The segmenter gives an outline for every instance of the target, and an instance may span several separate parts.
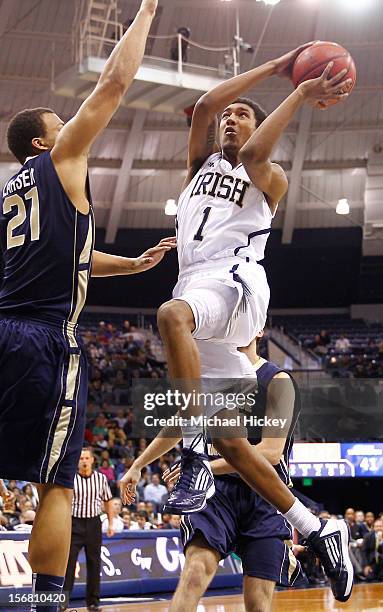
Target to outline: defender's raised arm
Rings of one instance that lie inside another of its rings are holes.
[[[69,121],[61,130],[52,152],[52,157],[55,162],[68,158],[74,158],[87,155],[91,145],[97,136],[107,125],[118,108],[126,91],[132,82],[142,61],[148,34],[159,0],[142,0],[140,9],[130,27],[116,46],[106,63],[104,69],[94,90],[81,106],[74,118]]]

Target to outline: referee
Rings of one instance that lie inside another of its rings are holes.
[[[112,529],[113,521],[112,494],[107,479],[104,475],[93,470],[94,456],[91,448],[83,448],[79,462],[78,472],[75,476],[72,509],[72,523],[71,544],[63,591],[69,592],[69,600],[73,587],[77,560],[80,549],[85,548],[87,575],[86,602],[88,610],[99,611],[100,591],[101,549],[102,536],[100,515],[102,511],[101,506],[103,501],[108,519],[108,536],[115,535]]]

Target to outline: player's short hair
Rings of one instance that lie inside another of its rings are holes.
[[[53,109],[40,107],[38,108],[26,109],[16,114],[11,120],[8,126],[7,133],[7,140],[9,149],[19,162],[23,165],[27,157],[34,156],[40,152],[32,145],[32,138],[44,137],[46,133],[45,125],[42,116],[46,113],[54,113]]]
[[[255,116],[257,127],[267,118],[268,114],[260,105],[250,98],[244,97],[240,97],[233,101],[234,104],[240,103],[238,104],[245,104],[250,107],[253,111]]]

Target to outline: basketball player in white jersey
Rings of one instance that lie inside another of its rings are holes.
[[[194,110],[189,140],[188,174],[179,202],[177,217],[180,274],[172,298],[158,310],[158,325],[165,345],[170,378],[182,381],[183,391],[194,392],[200,378],[239,378],[251,374],[251,365],[247,357],[237,352],[237,346],[247,346],[264,326],[269,298],[269,290],[264,270],[257,262],[263,259],[266,240],[279,202],[288,189],[284,170],[270,159],[273,149],[297,111],[307,102],[315,106],[331,98],[342,100],[348,95],[342,92],[349,86],[345,70],[330,78],[331,62],[320,77],[303,83],[269,116],[254,102],[240,96],[263,80],[273,75],[290,76],[295,59],[309,43],[279,58],[224,82],[200,98]],[[330,521],[323,525],[291,493],[265,459],[244,438],[216,439],[213,445],[250,486],[275,507],[300,531],[299,523],[303,521],[317,541],[318,556],[327,557],[326,540],[337,541],[331,578],[334,595],[340,601],[348,600],[352,586],[352,569],[347,562],[348,532],[344,522]],[[183,430],[184,444],[181,476],[165,508],[167,512],[185,514],[200,511],[215,491],[214,482],[200,434],[203,428],[193,426],[191,417],[201,413],[200,407],[195,405],[184,412],[188,422]],[[221,115],[219,125],[218,148],[216,144],[217,115]]]

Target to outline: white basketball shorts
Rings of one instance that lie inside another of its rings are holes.
[[[256,263],[252,263],[236,258],[227,259],[195,264],[182,271],[173,292],[173,298],[184,301],[189,305],[194,315],[195,327],[193,334],[201,355],[201,373],[203,377],[223,378],[228,377],[236,378],[251,375],[252,367],[248,359],[243,353],[239,353],[237,348],[247,346],[265,326],[270,293],[264,268]]]

